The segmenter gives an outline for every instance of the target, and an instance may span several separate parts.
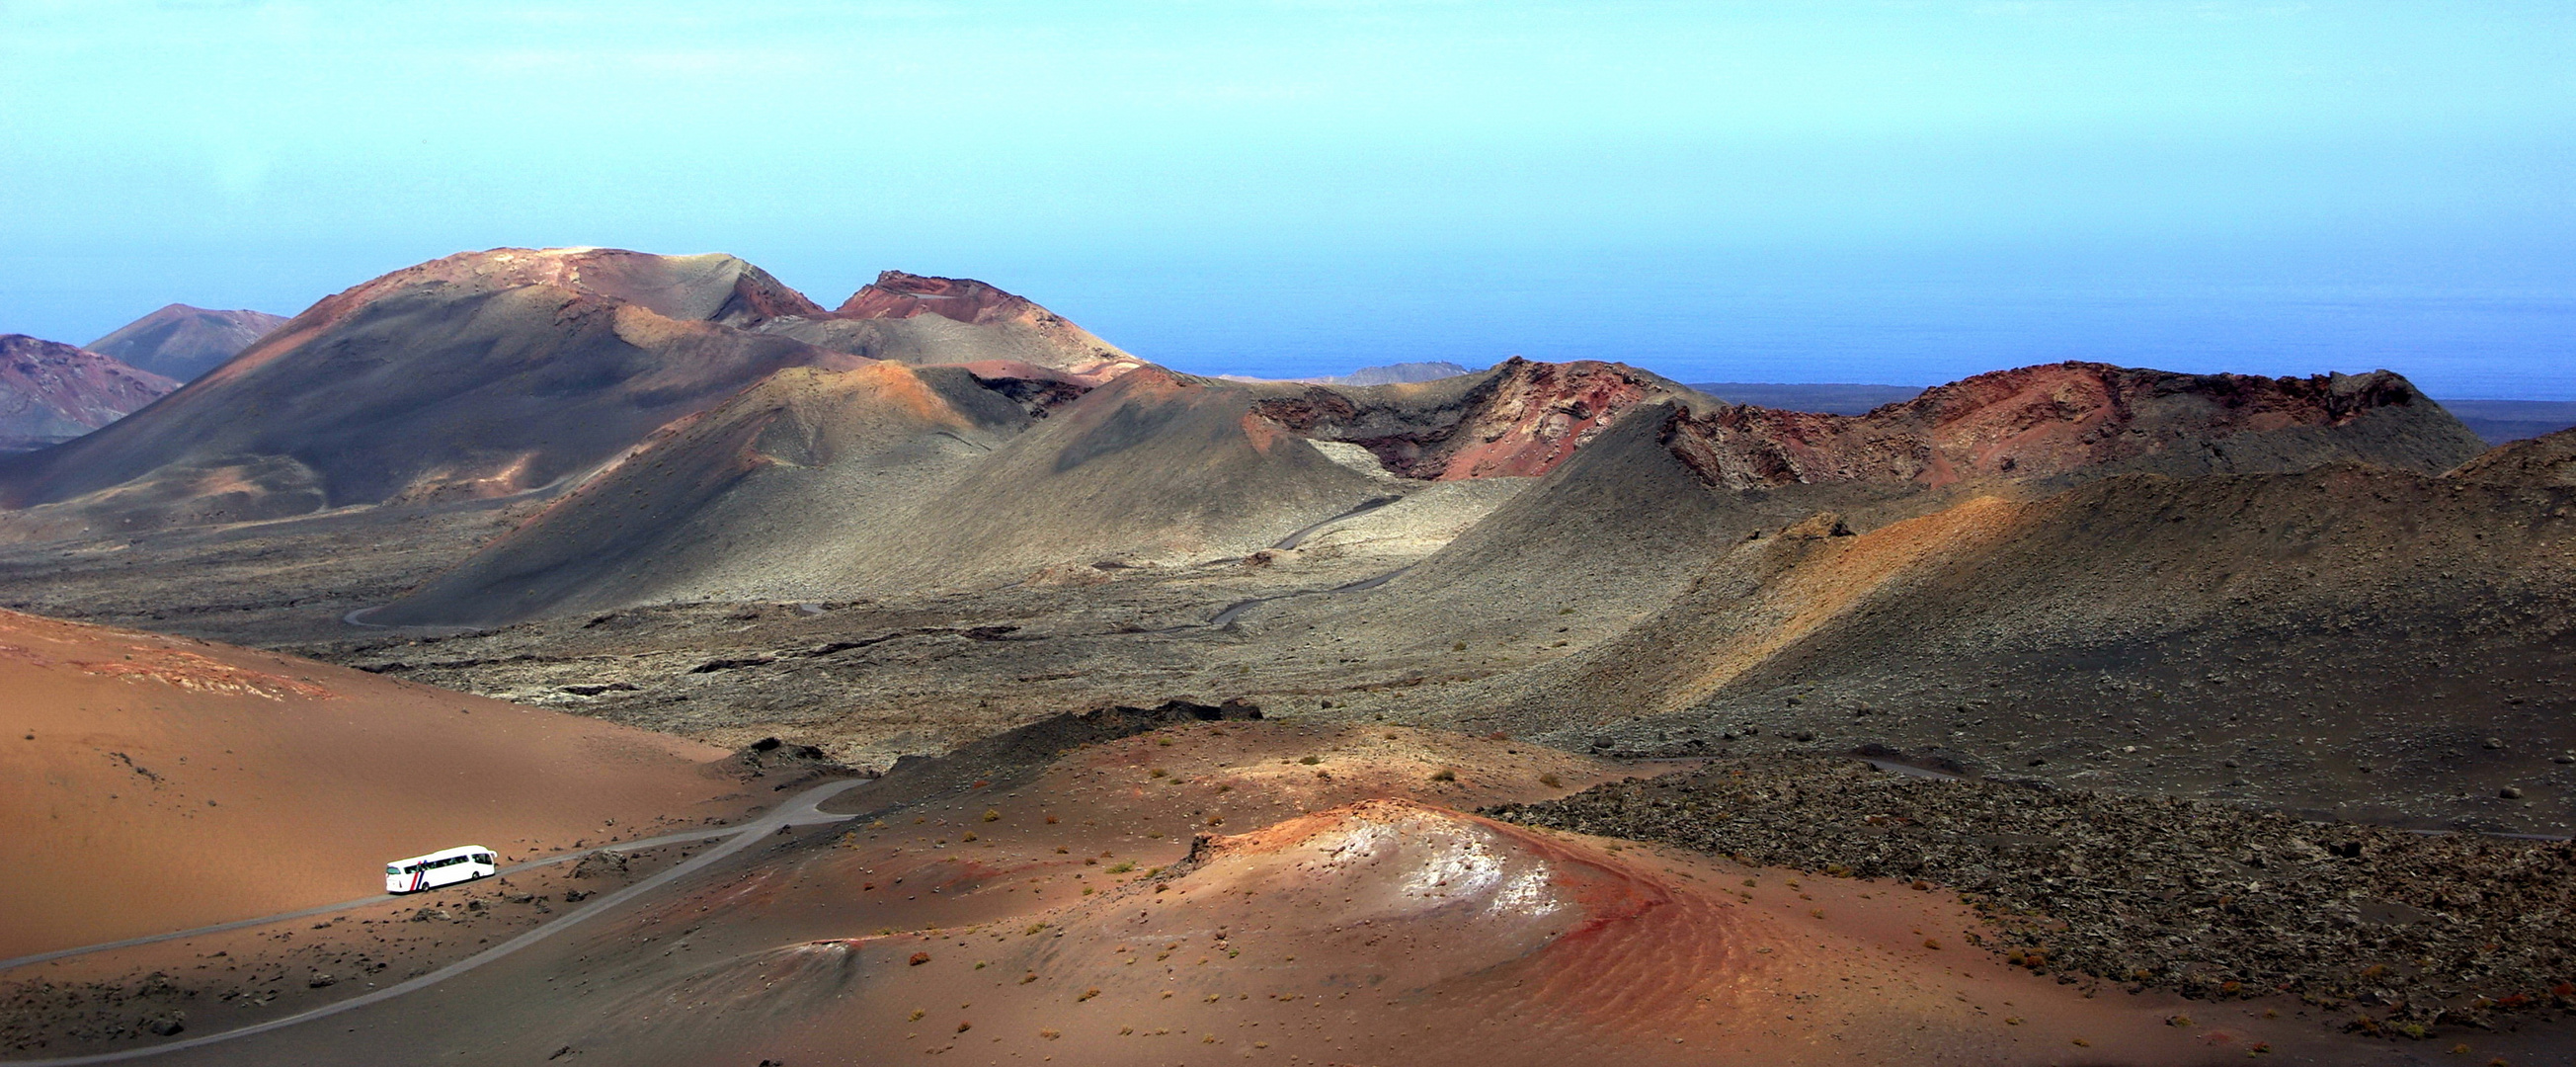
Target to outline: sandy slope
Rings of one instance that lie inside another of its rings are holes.
[[[385,861],[460,844],[479,842],[514,858],[550,851],[617,826],[695,821],[736,811],[738,781],[709,768],[723,751],[644,731],[410,685],[292,657],[0,612],[0,741],[0,958],[219,922],[380,893]]]

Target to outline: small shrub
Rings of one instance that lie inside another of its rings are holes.
[[[1308,755],[1299,759],[1297,762],[1303,765],[1315,765],[1320,763],[1320,757],[1313,755]]]
[[[988,823],[997,821],[1002,817],[1000,812],[996,809],[986,809],[981,816],[981,820]]]
[[[1431,774],[1430,779],[1436,782],[1456,782],[1456,775],[1453,769],[1443,768]]]
[[[1544,786],[1551,788],[1558,788],[1562,786],[1562,782],[1558,775],[1550,772],[1540,775],[1538,781]]]
[[[925,964],[931,960],[931,956],[926,952],[915,952],[908,958],[908,965],[917,966]]]

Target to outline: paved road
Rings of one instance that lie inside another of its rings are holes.
[[[1413,568],[1409,565],[1377,576],[1326,589],[1298,591],[1250,599],[1231,604],[1213,616],[1205,627],[1223,629],[1252,608],[1265,603],[1299,597],[1325,595],[1368,590],[1382,586]],[[1185,625],[1169,629],[1174,631],[1199,627]]]
[[[624,843],[601,850],[623,850],[730,835],[730,839],[674,867],[599,898],[538,927],[477,954],[407,981],[286,1017],[228,1031],[153,1046],[68,1058],[0,1061],[6,1067],[58,1067],[115,1062],[208,1045],[304,1023],[414,992],[498,960],[703,868],[768,837],[783,827],[844,821],[855,816],[820,812],[819,803],[868,781],[863,779],[827,783],[804,791],[761,818],[742,825]],[[67,950],[0,962],[1,967],[260,924],[394,899],[380,896],[352,902],[194,930]],[[578,853],[509,868],[514,871],[575,858]]]

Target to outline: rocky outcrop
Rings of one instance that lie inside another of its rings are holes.
[[[1029,367],[1093,387],[1147,364],[1032,301],[978,280],[913,275],[887,270],[831,312],[800,313],[765,324],[760,328],[840,352],[915,365],[966,365],[985,376],[1030,377]]]
[[[2576,428],[2506,444],[2481,455],[2457,468],[2450,476],[2466,481],[2495,484],[2551,488],[2576,487]]]
[[[38,448],[78,437],[125,416],[177,388],[178,381],[138,369],[98,352],[21,335],[0,335],[0,450]]]
[[[248,310],[209,310],[173,303],[85,345],[89,350],[108,355],[136,368],[185,382],[221,365],[287,321],[285,317]]]
[[[2301,468],[2338,459],[2353,459],[2428,474],[2448,469],[2481,450],[2476,436],[2393,372],[2282,379],[2239,375],[2187,375],[2078,361],[1988,373],[1926,391],[1917,399],[1854,417],[1732,406],[1704,413],[1677,413],[1664,430],[1671,449],[1712,485],[1732,489],[1838,482],[1944,486],[1990,479],[2025,480],[2085,472],[2151,471],[2179,475]]]
[[[887,269],[874,282],[858,290],[833,312],[835,317],[854,319],[901,319],[927,313],[972,325],[1008,318],[1053,316],[1035,303],[981,281],[910,274]]]
[[[1633,407],[1686,391],[1661,378],[1622,364],[1587,361],[1553,364],[1514,357],[1477,376],[1418,385],[1370,389],[1311,387],[1290,395],[1265,398],[1254,405],[1255,413],[1300,436],[1362,445],[1398,476],[1427,480],[1454,480],[1498,476],[1534,476],[1548,473]]]

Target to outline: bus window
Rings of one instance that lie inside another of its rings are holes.
[[[386,871],[389,876],[398,876],[404,873],[398,865],[388,865]]]

